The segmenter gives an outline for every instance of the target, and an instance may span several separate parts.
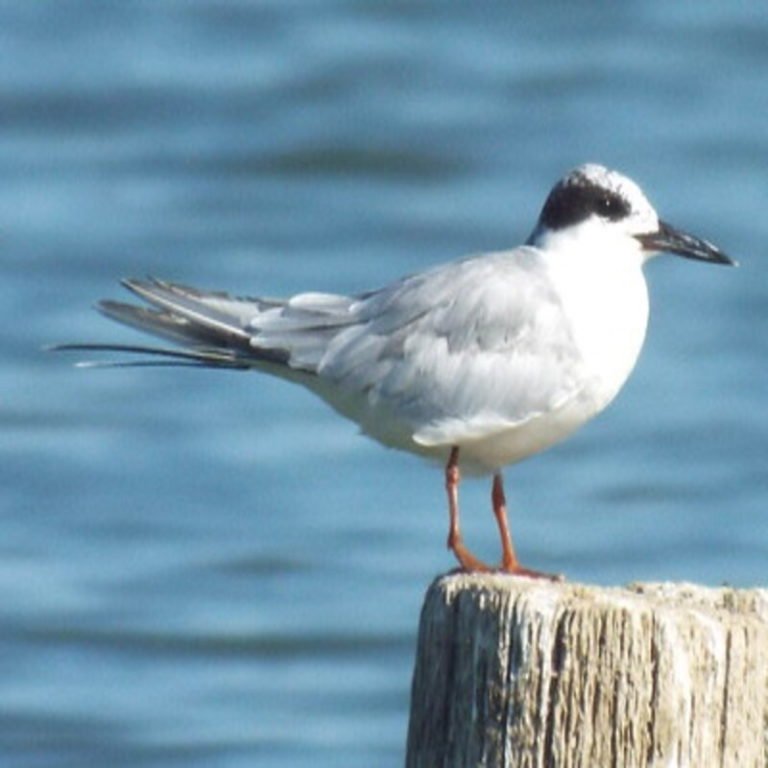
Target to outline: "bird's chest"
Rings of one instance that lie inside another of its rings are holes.
[[[597,411],[606,406],[616,395],[633,369],[644,341],[648,318],[648,297],[646,284],[641,271],[637,269],[630,272],[622,271],[603,273],[592,279],[573,278],[560,288],[564,313],[568,320],[574,342],[578,350],[585,386],[584,394],[593,401]]]

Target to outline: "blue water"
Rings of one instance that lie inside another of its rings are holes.
[[[287,2],[4,0],[0,5],[0,761],[3,766],[396,766],[402,763],[418,610],[430,579],[454,565],[444,547],[447,518],[439,470],[373,444],[300,389],[252,374],[159,370],[82,371],[70,367],[73,358],[41,352],[46,343],[76,340],[135,341],[138,337],[101,319],[90,307],[102,296],[119,296],[118,277],[151,274],[210,288],[277,295],[308,289],[354,292],[472,251],[515,245],[527,236],[550,184],[567,168],[589,159],[617,167],[639,180],[666,219],[715,241],[743,263],[736,271],[665,257],[649,266],[653,312],[648,341],[636,373],[612,408],[568,443],[506,472],[516,543],[527,564],[601,585],[668,578],[745,585],[765,583],[768,548],[768,281],[765,270],[768,235],[768,11],[761,4],[648,2],[595,5],[552,3],[491,4]],[[498,549],[484,481],[463,486],[464,530],[471,546],[490,560]]]

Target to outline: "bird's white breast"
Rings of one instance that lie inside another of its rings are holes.
[[[560,265],[551,272],[563,305],[564,313],[569,319],[574,341],[580,353],[586,395],[593,400],[596,412],[602,410],[617,394],[633,369],[643,344],[648,323],[648,293],[640,263],[629,263],[618,260],[602,259],[598,269],[576,263]]]

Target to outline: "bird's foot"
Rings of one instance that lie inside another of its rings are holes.
[[[497,566],[489,565],[472,554],[464,544],[459,536],[457,540],[449,541],[448,546],[454,554],[460,565],[460,570],[469,573],[497,573],[551,581],[564,581],[564,576],[560,574],[552,574],[524,567],[517,561],[504,560]]]

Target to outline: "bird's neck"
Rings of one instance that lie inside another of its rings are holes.
[[[597,252],[572,258],[573,254],[550,252],[547,260],[551,277],[570,323],[573,337],[581,355],[587,380],[591,382],[592,395],[595,399],[598,409],[604,407],[617,393],[633,369],[644,341],[648,318],[648,292],[640,261],[626,254]]]

